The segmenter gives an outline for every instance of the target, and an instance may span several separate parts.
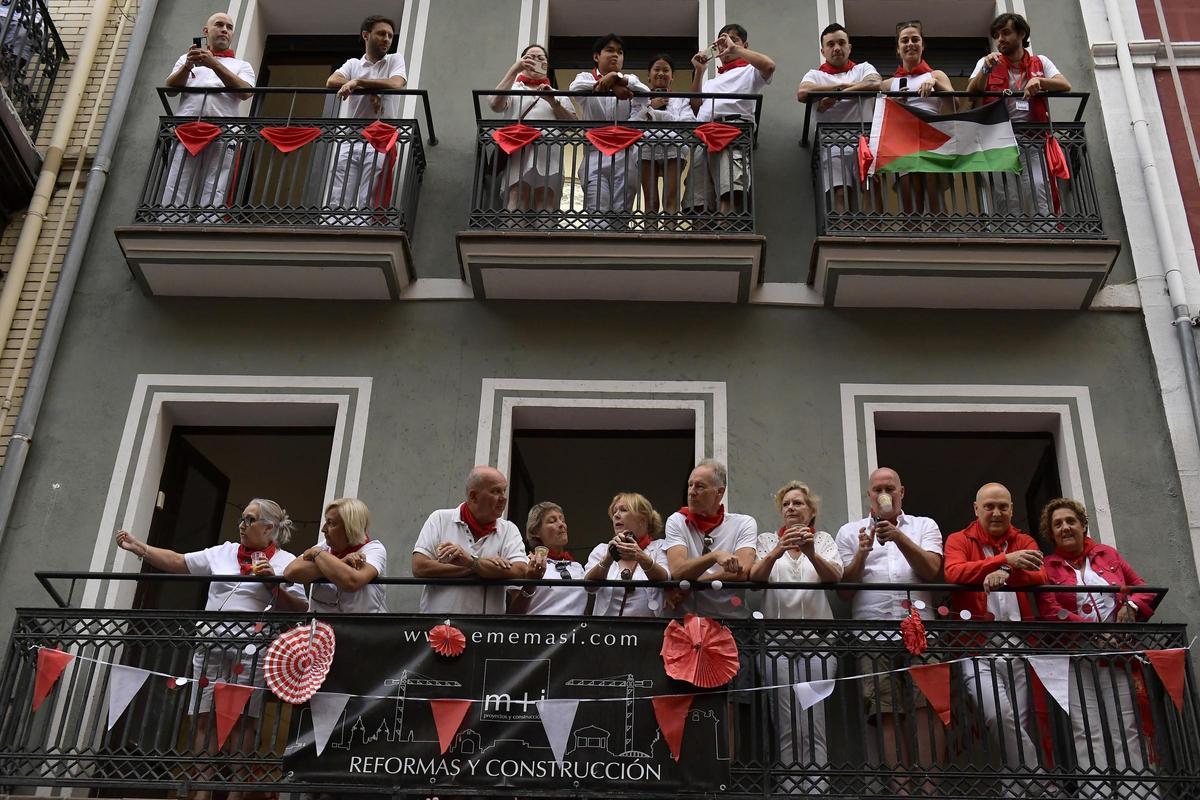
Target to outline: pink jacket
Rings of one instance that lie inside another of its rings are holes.
[[[1092,569],[1109,583],[1116,586],[1127,587],[1142,585],[1146,583],[1114,547],[1096,543],[1090,557]],[[1047,592],[1036,594],[1040,616],[1044,619],[1055,621],[1066,620],[1079,622],[1088,620],[1078,613],[1076,592]],[[1077,585],[1078,581],[1075,571],[1063,557],[1053,554],[1046,557],[1043,566],[1048,584]],[[1117,607],[1129,600],[1138,606],[1138,621],[1146,621],[1153,615],[1155,594],[1122,592],[1116,595]],[[1067,612],[1064,618],[1059,616],[1060,609]]]

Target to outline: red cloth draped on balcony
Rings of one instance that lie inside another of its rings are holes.
[[[874,160],[874,155],[870,149],[868,136],[860,134],[857,147],[857,157],[860,175],[860,182],[865,184],[868,178],[870,167]]]
[[[380,120],[376,120],[370,125],[363,129],[362,134],[376,151],[385,154],[385,163],[384,168],[372,193],[377,209],[386,209],[391,205],[393,193],[393,183],[397,153],[398,128]]]
[[[191,156],[197,156],[214,140],[221,134],[222,130],[220,126],[207,122],[198,120],[175,126],[175,136]]]
[[[587,131],[586,136],[591,143],[606,156],[614,156],[619,152],[626,149],[643,137],[645,132],[638,130],[614,125],[592,129]]]
[[[1047,132],[1045,144],[1045,155],[1052,199],[1055,213],[1060,215],[1062,210],[1061,201],[1056,179],[1069,180],[1071,176],[1065,155],[1057,139],[1052,132]]]
[[[733,141],[741,135],[741,129],[729,124],[718,122],[708,122],[694,128],[693,132],[705,145],[709,151],[713,153],[722,151]]]
[[[520,123],[516,123],[493,131],[491,135],[493,139],[506,154],[511,155],[542,136],[542,132],[535,128]]]
[[[259,134],[282,153],[289,153],[309,143],[317,138],[321,132],[320,128],[308,126],[290,126],[286,127],[263,127]]]

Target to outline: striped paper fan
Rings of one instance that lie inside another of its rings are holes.
[[[280,699],[293,704],[304,703],[320,689],[332,664],[335,650],[335,633],[329,624],[315,620],[310,625],[302,625],[285,632],[275,639],[268,648],[264,657],[263,668],[267,685]]]

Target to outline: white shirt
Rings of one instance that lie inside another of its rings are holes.
[[[309,606],[310,611],[324,614],[333,613],[387,613],[385,586],[371,583],[356,591],[343,591],[331,582],[312,584]],[[380,578],[386,575],[387,554],[385,546],[379,540],[370,539],[357,552],[362,554],[368,564],[376,569]],[[329,545],[324,545],[325,550],[330,550]]]
[[[934,96],[922,97],[917,94],[917,90],[923,85],[934,81],[933,72],[912,76],[892,77],[890,91],[911,93],[911,96],[900,98],[893,98],[906,105],[933,114],[940,114],[943,110],[943,98]],[[901,81],[905,81],[904,88],[901,88]]]
[[[656,121],[661,122],[694,121],[695,117],[690,107],[690,100],[686,98],[667,96],[667,106],[661,109],[656,109],[647,104],[638,110],[636,114],[630,119],[638,121]],[[661,93],[655,94],[659,96],[666,96]]]
[[[827,111],[818,111],[814,108],[816,123],[871,122],[874,111],[874,98],[849,97],[836,103]],[[845,72],[837,74],[829,74],[817,69],[809,70],[802,79],[802,83],[811,83],[819,87],[827,87],[843,84],[859,84],[872,75],[879,77],[878,71],[868,62],[861,62]],[[814,98],[814,106],[820,101]]]
[[[701,591],[692,591],[680,610],[693,612],[703,616],[716,617],[745,617],[750,613],[744,602],[744,592],[740,590],[719,590],[708,589]],[[755,548],[757,540],[757,523],[752,516],[726,512],[723,522],[709,533],[713,541],[710,551],[723,551],[733,553],[745,548]],[[666,520],[664,541],[667,550],[681,546],[686,548],[686,558],[690,560],[701,556],[703,552],[703,535],[689,523],[683,513],[675,512]],[[722,566],[714,564],[698,579],[707,580],[708,575],[723,572]],[[739,601],[730,602],[735,596]]]
[[[1005,98],[1011,122],[1025,122],[1030,121],[1031,117],[1030,103],[1023,96]],[[1009,76],[1008,85],[1010,89],[1019,94],[1024,91],[1024,73],[1019,67],[1015,69],[1009,69]],[[1062,74],[1048,57],[1039,55],[1043,69],[1043,78],[1053,78]],[[970,77],[974,78],[984,71],[985,63],[985,58],[979,59]],[[1006,60],[1002,59],[996,68],[1002,68]]]
[[[205,611],[242,611],[259,612],[271,604],[274,586],[260,583],[214,582],[210,583]],[[235,542],[226,542],[206,549],[183,554],[189,574],[200,575],[240,575],[240,566],[237,559],[239,544]],[[297,557],[293,554],[278,547],[269,561],[276,575],[282,575],[287,566]],[[303,602],[304,598],[303,586],[294,584],[288,587],[280,584],[279,588]]]
[[[767,617],[782,619],[832,619],[832,611],[825,591],[818,589],[765,589],[764,613]],[[821,578],[811,560],[802,553],[795,557],[787,551],[773,564],[769,577],[769,583],[822,582]],[[827,532],[820,531],[815,534],[814,545],[816,554],[831,563],[840,578],[843,568],[835,541]],[[777,532],[766,532],[759,535],[757,542],[757,560],[763,560],[778,546],[779,538]]]
[[[515,119],[552,121],[557,119],[552,104],[557,104],[570,113],[574,118],[574,110],[567,97],[544,95],[534,88],[515,80],[511,87],[511,91],[523,91],[537,96],[531,98],[508,96],[501,98],[506,101],[505,108],[509,116]]]
[[[558,587],[539,586],[535,587],[513,587],[512,591],[520,591],[520,588],[535,588],[534,596],[529,599],[529,607],[524,613],[530,615],[542,615],[579,616],[585,613],[587,604],[588,594],[586,587]],[[563,580],[557,565],[564,564],[571,580],[582,580],[585,573],[584,567],[576,561],[548,560],[546,569],[542,579],[547,580]]]
[[[364,57],[349,59],[335,71],[349,80],[367,79],[372,80],[384,80],[399,76],[406,78],[406,69],[403,57],[400,53],[390,53],[375,62],[370,62]],[[378,95],[381,105],[381,110],[377,112],[372,104],[372,94],[355,93],[343,101],[339,99],[338,118],[398,118],[400,111],[400,95]]]
[[[1115,620],[1116,596],[1109,593],[1077,593],[1077,613],[1091,621],[1104,622]],[[1111,584],[1106,580],[1091,567],[1090,559],[1085,559],[1083,569],[1074,571],[1076,575],[1076,585],[1101,586],[1107,587]],[[1089,603],[1092,611],[1085,613],[1084,608]]]
[[[613,587],[600,587],[595,590],[594,616],[655,617],[663,610],[662,589],[647,587],[633,588],[626,594],[624,589]],[[644,550],[651,559],[669,573],[665,539],[654,539]],[[585,574],[604,560],[608,553],[609,542],[605,542],[596,546],[591,553],[586,564]],[[611,580],[621,580],[621,563],[612,562],[604,579]],[[635,584],[640,581],[647,581],[648,577],[639,563],[634,569],[630,583]],[[622,599],[625,604],[622,611]]]
[[[447,542],[459,545],[469,554],[483,558],[500,556],[514,563],[529,563],[519,529],[510,521],[502,519],[496,520],[496,531],[479,539],[475,538],[461,517],[460,507],[433,511],[425,522],[412,551],[436,560],[436,550],[439,544]],[[504,614],[506,606],[504,585],[487,586],[424,586],[419,608],[421,613],[458,614]]]
[[[759,94],[770,81],[758,69],[751,65],[740,66],[705,80],[702,85],[702,93]],[[740,115],[751,121],[754,120],[755,101],[751,99],[738,100],[730,99],[709,99],[703,101],[695,116],[697,121],[706,122],[732,115]]]
[[[231,117],[240,116],[239,109],[242,100],[236,92],[230,91],[223,93],[181,93],[176,115],[180,116]],[[214,70],[205,66],[195,66],[188,77],[186,87],[217,88],[226,87],[224,83]],[[254,86],[256,79],[255,72],[249,63],[236,58],[218,57],[218,61],[226,68],[250,86]],[[172,74],[182,68],[187,59],[186,53],[178,58],[172,70]]]
[[[932,597],[929,592],[879,591],[858,590],[852,602],[852,618],[867,620],[900,620],[910,613],[899,604],[909,596],[913,601],[922,600],[926,606],[918,611],[923,618],[933,618]],[[867,555],[861,579],[862,583],[917,583],[921,581],[904,555],[893,540],[884,544],[876,540],[872,551]],[[943,554],[943,541],[941,532],[935,520],[901,513],[897,520],[897,529],[925,551]],[[837,534],[836,542],[842,563],[848,567],[858,549],[859,529],[869,529],[872,519],[868,517],[842,526]]]
[[[648,103],[648,97],[636,96],[629,100],[618,100],[610,95],[597,95],[592,97],[578,97],[574,98],[579,104],[582,112],[581,119],[588,120],[618,122],[635,118]],[[577,75],[570,85],[569,91],[589,91],[599,82],[591,69]],[[650,89],[634,75],[621,73],[628,81],[629,88],[635,92],[649,93]]]

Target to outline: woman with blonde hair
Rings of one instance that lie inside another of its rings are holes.
[[[585,577],[590,580],[625,580],[630,584],[623,589],[603,587],[596,589],[593,613],[598,616],[658,616],[663,610],[664,597],[661,589],[632,585],[638,582],[667,580],[670,576],[668,571],[662,517],[642,494],[625,492],[614,495],[608,510],[614,533],[613,539],[595,547],[589,557]]]
[[[526,579],[567,580],[579,580],[583,578],[583,568],[566,549],[568,542],[568,530],[563,509],[553,502],[545,501],[532,506],[527,519],[526,534],[530,550]],[[510,588],[508,613],[540,615],[583,615],[587,605],[587,590],[583,587],[553,587],[541,585]]]
[[[308,549],[285,570],[284,576],[295,583],[312,584],[309,605],[311,611],[319,613],[387,613],[385,587],[372,582],[378,577],[385,575],[387,559],[386,549],[382,543],[369,535],[370,516],[367,505],[359,498],[338,498],[325,507],[322,531],[325,541]]]

